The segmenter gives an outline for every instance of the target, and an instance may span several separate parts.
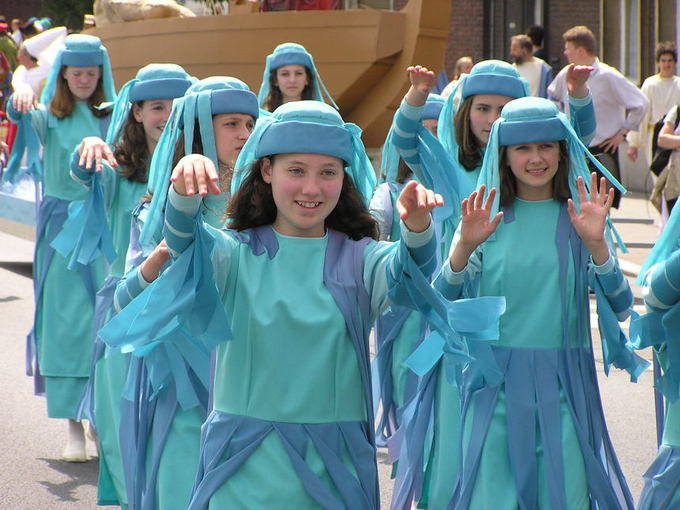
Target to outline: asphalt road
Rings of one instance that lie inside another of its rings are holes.
[[[24,375],[25,336],[32,322],[33,302],[31,271],[32,243],[0,232],[0,508],[26,510],[89,509],[96,508],[96,485],[98,465],[96,460],[81,464],[69,464],[58,459],[67,433],[64,420],[47,420],[44,399],[33,396],[32,380]],[[602,373],[601,352],[597,344],[595,350],[601,382],[602,397],[611,435],[622,466],[636,499],[642,487],[642,474],[654,457],[656,446],[651,372],[645,373],[637,384],[631,384],[625,373],[614,371],[606,378]],[[389,504],[392,486],[384,452],[380,452],[381,497],[386,509]],[[627,241],[644,237],[655,237],[655,227],[623,224],[619,227]],[[640,201],[629,211],[624,211],[618,216],[650,216],[649,209]],[[631,264],[640,263],[646,252],[644,247],[634,250]]]

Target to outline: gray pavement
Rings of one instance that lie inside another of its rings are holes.
[[[96,482],[98,466],[96,460],[81,464],[70,464],[58,460],[67,432],[63,420],[47,420],[44,399],[32,395],[32,380],[24,375],[24,341],[32,321],[33,305],[31,272],[32,243],[0,232],[0,404],[0,508],[27,510],[38,509],[96,509]],[[631,384],[625,373],[614,371],[607,377],[603,375],[601,350],[597,340],[595,350],[604,408],[613,442],[617,450],[622,467],[636,499],[642,487],[641,476],[655,455],[656,445],[651,372],[645,373],[637,384]],[[653,243],[657,236],[656,213],[643,197],[625,197],[621,209],[612,214],[625,241],[632,243]],[[644,260],[649,248],[642,244],[621,256],[624,269],[632,276]],[[380,451],[381,498],[386,508],[389,504],[392,486],[385,453]],[[637,309],[642,311],[639,287],[635,286]],[[623,222],[634,218],[638,223]]]

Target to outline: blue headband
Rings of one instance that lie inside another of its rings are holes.
[[[502,123],[499,127],[499,145],[504,146],[534,143],[549,142],[563,140],[567,139],[567,132],[563,123],[559,118],[554,117],[547,119],[529,119],[521,121],[507,122]]]
[[[173,99],[183,96],[186,91],[192,82],[188,78],[167,78],[136,82],[130,91],[129,96],[129,101],[133,103],[150,100]]]
[[[270,75],[277,69],[286,65],[301,65],[306,67],[309,71],[313,79],[313,100],[324,102],[324,94],[334,108],[339,109],[326,87],[316,67],[313,56],[300,44],[288,42],[278,45],[272,54],[268,55],[266,58],[262,81],[258,95],[259,106],[263,107],[270,92]]]
[[[71,50],[65,49],[62,53],[62,65],[80,67],[98,66],[103,64],[103,54],[99,51],[93,51]]]
[[[457,160],[459,149],[455,134],[454,119],[460,106],[458,102],[478,94],[487,94],[502,95],[513,98],[529,97],[530,89],[528,82],[520,76],[516,68],[506,62],[495,60],[486,60],[476,64],[468,75],[463,75],[454,89],[447,99],[440,115],[438,129],[438,138],[450,154]]]
[[[243,148],[236,163],[232,184],[232,194],[237,191],[256,160],[264,156],[291,153],[305,153],[322,154],[337,157],[345,162],[345,172],[352,177],[355,186],[362,195],[367,206],[370,200],[376,183],[375,172],[361,140],[361,130],[355,124],[345,123],[337,111],[330,106],[317,101],[298,101],[285,104],[276,109],[271,116],[261,117],[250,137]]]
[[[258,119],[257,98],[243,81],[231,77],[215,76],[197,82],[187,89],[185,96],[174,101],[172,111],[152,158],[149,175],[149,190],[154,194],[145,224],[140,235],[140,243],[144,246],[150,246],[154,241],[154,237],[161,229],[163,213],[175,151],[180,135],[184,136],[184,155],[191,154],[195,138],[200,137],[204,155],[212,160],[217,169],[219,164],[212,120],[213,116],[222,113],[243,113]],[[198,121],[200,133],[195,132],[196,121]]]
[[[441,96],[437,94],[431,93],[428,97],[422,113],[421,120],[432,119],[438,119],[443,108],[445,103],[445,99]]]

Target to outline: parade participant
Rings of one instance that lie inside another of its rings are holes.
[[[49,75],[53,61],[59,48],[63,47],[63,41],[67,35],[67,27],[57,27],[41,33],[21,43],[18,50],[17,60],[19,64],[12,79],[12,86],[15,91],[19,91],[24,87],[30,87],[36,96],[39,95]]]
[[[644,264],[640,276],[640,283],[644,283],[647,314],[633,320],[631,324],[631,338],[639,349],[653,347],[664,372],[654,385],[666,398],[663,416],[663,433],[657,456],[643,476],[645,482],[638,505],[639,510],[670,510],[676,508],[680,501],[680,403],[680,353],[677,346],[677,339],[679,330],[678,311],[680,280],[680,207],[672,211],[667,225]]]
[[[121,429],[126,479],[130,508],[186,509],[198,466],[201,427],[209,409],[210,351],[194,348],[192,339],[183,339],[172,346],[164,345],[151,349],[126,349],[134,355],[130,367],[126,397],[128,412],[124,414]],[[165,193],[153,192],[161,186],[167,188],[173,163],[185,154],[195,152],[194,157],[219,167],[221,194],[203,200],[203,217],[218,229],[223,226],[229,195],[229,189],[234,163],[247,140],[259,115],[256,97],[242,81],[230,77],[211,77],[196,83],[189,88],[183,98],[177,100],[152,164],[149,192],[159,201],[160,209],[143,207],[138,209],[127,264],[131,269],[117,287],[115,297],[116,309],[121,310],[151,282],[157,278],[169,256],[165,243],[160,241],[160,225],[157,221],[165,207],[159,200]],[[112,350],[121,350],[120,338],[107,327],[99,333]],[[149,245],[141,246],[137,243],[140,223],[142,229],[146,228],[157,245],[150,251]]]
[[[597,130],[589,146],[591,151],[616,178],[620,178],[618,148],[630,130],[638,128],[649,106],[649,102],[639,89],[617,70],[598,59],[596,52],[596,40],[594,34],[586,26],[575,26],[563,33],[565,48],[564,53],[570,64],[560,71],[548,88],[549,97],[559,103],[561,111],[567,112],[569,107],[567,98],[568,94],[566,75],[571,64],[591,66],[594,68],[588,80],[588,86],[593,97],[597,123]],[[620,192],[615,189],[614,208],[618,208],[621,197]]]
[[[406,246],[376,243],[377,227],[364,204],[371,192],[374,175],[356,126],[344,123],[333,107],[311,100],[282,105],[271,117],[262,117],[238,160],[229,212],[230,230],[219,232],[191,219],[199,208],[201,195],[218,192],[217,176],[211,163],[187,157],[175,168],[166,217],[165,238],[177,259],[151,287],[121,313],[140,314],[142,301],[163,311],[150,325],[152,338],[172,315],[198,332],[205,346],[218,345],[213,389],[214,410],[204,426],[200,469],[190,508],[379,508],[376,454],[373,440],[368,341],[371,320],[386,304],[388,285],[395,293],[404,280],[400,265],[406,258],[419,273],[435,269],[429,213],[442,199],[414,183],[406,187],[399,204]],[[178,303],[167,291],[177,285],[196,287],[195,299]],[[144,341],[129,330],[127,342]],[[200,303],[214,303],[214,298],[223,302],[208,309]],[[166,306],[156,300],[170,299],[174,305]]]
[[[613,190],[607,191],[603,177],[599,182],[594,172],[589,179],[586,157],[594,160],[566,117],[550,101],[540,98],[523,98],[507,103],[492,130],[479,182],[481,187],[463,202],[460,235],[435,285],[448,300],[479,296],[505,296],[507,312],[501,317],[498,340],[484,344],[490,357],[477,354],[463,376],[462,465],[449,509],[582,508],[633,509],[633,502],[609,438],[600,401],[590,329],[588,286],[596,293],[605,367],[626,368],[634,381],[649,364],[633,353],[617,323],[627,317],[633,302],[633,293],[618,267],[607,226],[607,216],[613,200]],[[493,370],[479,371],[480,360],[492,361]],[[620,189],[621,185],[598,163],[602,172]]]
[[[44,197],[39,206],[36,248],[34,261],[36,310],[33,331],[29,334],[27,350],[29,373],[35,376],[36,393],[46,393],[48,417],[68,419],[68,440],[62,457],[68,461],[87,461],[83,428],[77,417],[78,405],[89,377],[93,335],[93,318],[95,293],[103,281],[103,264],[101,259],[69,270],[68,260],[53,249],[51,242],[61,230],[72,202],[86,197],[86,190],[68,176],[71,151],[84,138],[90,135],[106,133],[109,111],[96,108],[103,102],[116,99],[108,53],[97,37],[77,34],[66,37],[64,47],[57,55],[39,105],[35,106],[35,97],[31,89],[17,93],[10,99],[8,112],[13,122],[21,121],[29,150],[29,161],[35,172],[39,142],[44,145]],[[68,292],[68,300],[64,299],[64,292]]]
[[[380,415],[376,417],[377,444],[382,447],[388,443],[389,439],[398,428],[400,409],[410,398],[409,394],[415,389],[414,374],[402,366],[402,362],[413,350],[418,341],[422,339],[427,325],[423,317],[407,308],[393,304],[376,320],[376,338],[378,354],[373,363],[373,382],[375,389],[374,394],[379,395]],[[385,181],[376,188],[369,209],[378,224],[380,241],[394,241],[400,240],[399,213],[397,206],[399,195],[408,182],[414,179],[413,173],[406,163],[400,158],[389,133],[382,151],[381,168],[381,178]],[[424,129],[436,136],[438,118],[445,100],[437,94],[429,94],[420,121]],[[378,409],[378,401],[374,405]]]
[[[278,45],[272,54],[267,56],[263,77],[258,96],[259,105],[266,110],[272,112],[281,105],[291,101],[308,100],[324,101],[324,95],[337,110],[337,106],[324,84],[316,67],[313,56],[301,45],[289,42]]]
[[[414,498],[422,505],[430,504],[434,508],[443,507],[450,498],[458,471],[459,449],[456,444],[439,438],[440,431],[448,437],[455,437],[460,421],[460,399],[457,388],[446,381],[444,370],[441,363],[419,381],[417,395],[412,402],[407,423],[403,448],[408,448],[412,453],[403,452],[398,455],[399,459],[410,458],[408,463],[402,461],[398,470],[393,507],[400,508]],[[432,73],[425,68],[415,66],[407,69],[412,85],[394,118],[395,134],[392,141],[418,177],[423,179],[444,196],[446,201],[456,205],[472,191],[464,185],[471,175],[478,176],[480,166],[472,173],[455,163],[444,163],[446,156],[429,157],[429,153],[435,154],[437,144],[424,144],[427,140],[413,136],[416,131],[416,120],[434,82]],[[526,93],[525,82],[509,64],[498,61],[486,61],[478,64],[461,82],[463,103],[455,116],[455,134],[442,128],[444,122],[452,123],[455,107],[452,98],[448,99],[440,116],[439,133],[448,136],[449,144],[458,139],[469,141],[474,135],[476,144],[486,146],[490,129],[500,112],[499,105],[511,100],[510,94]],[[592,102],[585,83],[591,68],[573,68],[569,76],[573,121],[586,136],[594,131],[592,112]],[[460,209],[450,211],[450,216],[441,223],[440,250],[443,259],[447,257],[460,216]],[[427,422],[424,415],[429,415],[434,421],[434,433],[430,434],[422,424]],[[430,459],[413,460],[429,452]],[[426,468],[414,468],[413,463],[420,463]],[[495,91],[508,95],[485,93]],[[457,136],[459,132],[467,133],[462,137]],[[416,415],[416,405],[421,409]]]
[[[657,45],[655,54],[658,73],[647,78],[642,84],[641,91],[649,101],[650,107],[641,122],[638,129],[630,131],[626,139],[629,143],[628,156],[632,161],[636,161],[640,150],[645,154],[648,162],[650,162],[658,142],[657,137],[663,125],[664,116],[674,107],[680,104],[680,76],[676,76],[677,52],[675,44],[671,42],[662,42]]]
[[[124,274],[125,259],[130,239],[131,214],[147,190],[148,171],[151,158],[171,112],[173,99],[182,96],[192,82],[183,68],[174,64],[150,64],[140,69],[135,78],[123,86],[114,105],[111,124],[105,141],[95,136],[85,138],[73,153],[71,164],[71,176],[89,189],[88,197],[78,212],[72,212],[62,232],[53,243],[62,254],[87,264],[88,257],[100,252],[108,256],[110,264],[106,281],[98,293],[95,317],[95,331],[99,331],[113,312],[113,294],[117,283]],[[98,505],[120,504],[128,506],[120,449],[119,432],[121,417],[121,400],[128,369],[128,355],[106,349],[100,339],[95,338],[95,347],[87,406],[91,418],[95,420],[98,437],[100,464],[98,491]],[[93,244],[99,250],[92,250]]]

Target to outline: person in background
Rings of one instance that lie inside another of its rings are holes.
[[[441,91],[441,96],[445,99],[449,96],[456,86],[458,82],[463,74],[469,74],[473,66],[473,62],[472,58],[468,56],[464,56],[457,60],[454,68],[454,75],[453,80]]]
[[[514,66],[522,77],[528,81],[530,86],[530,92],[532,96],[547,98],[547,88],[552,80],[552,69],[544,60],[533,55],[533,45],[531,40],[527,35],[514,35],[511,39],[510,55]]]
[[[627,154],[631,161],[636,161],[641,150],[646,156],[649,163],[658,142],[658,135],[663,125],[663,119],[670,110],[680,103],[680,76],[676,76],[677,50],[675,43],[668,41],[659,43],[656,48],[655,56],[658,73],[645,79],[641,89],[642,93],[648,98],[650,107],[640,124],[638,129],[630,132],[627,137],[629,148]]]
[[[8,24],[4,22],[0,22],[0,53],[3,53],[9,62],[12,72],[17,66],[17,45],[12,37],[8,33]]]
[[[545,33],[544,28],[540,25],[530,25],[526,30],[526,35],[531,39],[533,47],[533,56],[541,59],[547,63],[549,59],[547,51],[542,46]]]
[[[589,78],[587,84],[593,97],[597,124],[595,135],[588,148],[616,179],[620,179],[618,148],[630,130],[637,129],[649,107],[649,101],[643,93],[616,69],[600,61],[596,54],[596,39],[591,30],[584,26],[574,26],[563,34],[565,45],[564,53],[570,64],[593,66],[594,69]],[[556,102],[562,111],[566,110],[567,85],[566,84],[567,66],[561,70],[555,79],[548,87],[548,96]],[[622,194],[616,189],[613,207],[618,208]]]

